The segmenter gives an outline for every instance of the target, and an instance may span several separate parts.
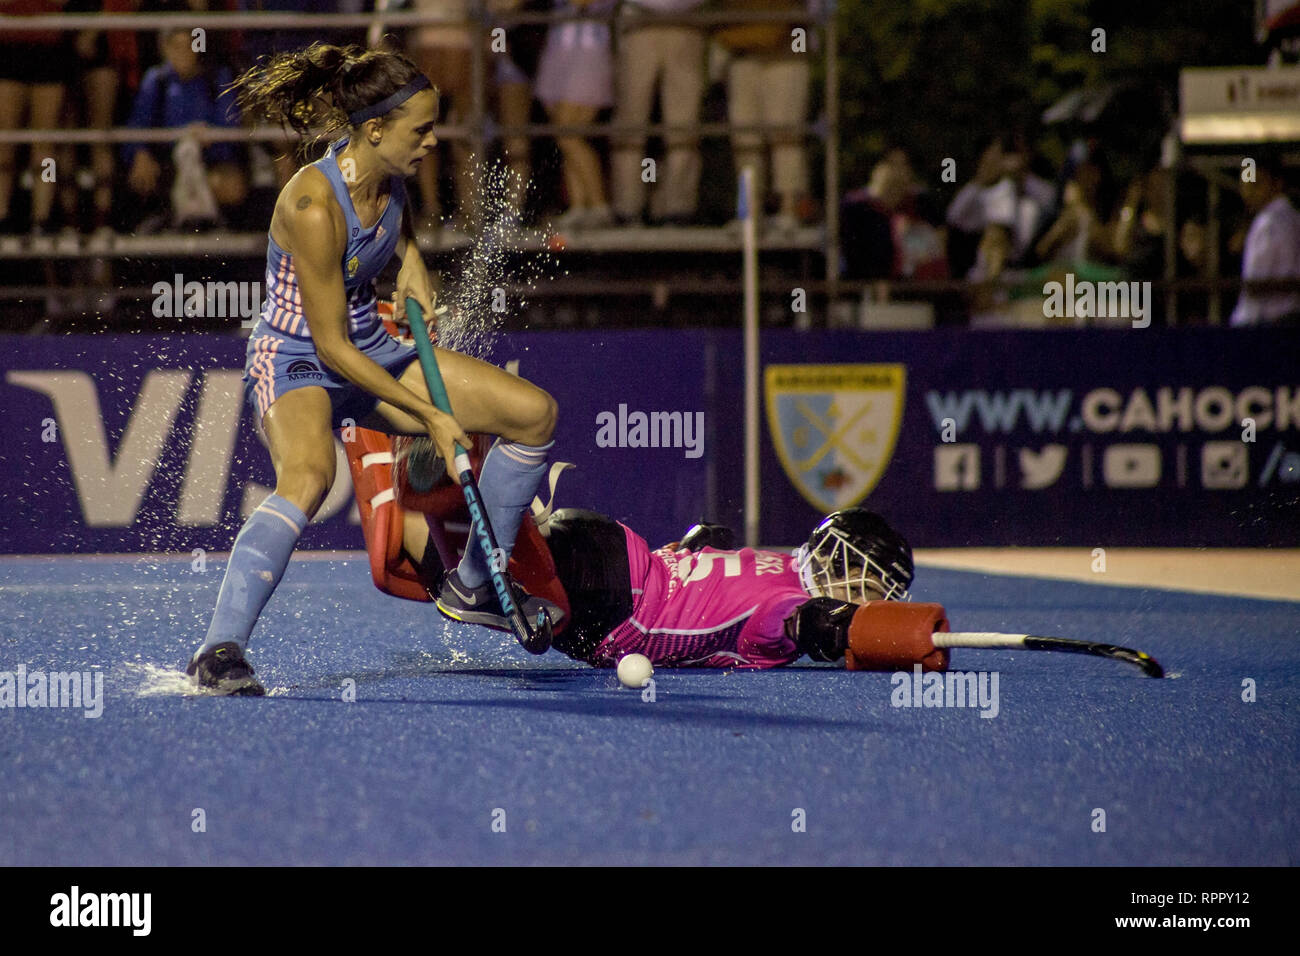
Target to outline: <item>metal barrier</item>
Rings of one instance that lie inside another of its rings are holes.
[[[377,31],[434,25],[461,26],[476,31],[480,42],[471,43],[473,94],[467,122],[436,126],[439,138],[470,142],[480,156],[491,143],[515,136],[533,138],[558,135],[613,137],[628,134],[650,137],[688,131],[704,139],[748,132],[816,137],[825,144],[825,225],[764,239],[763,249],[821,257],[824,280],[799,284],[829,302],[845,302],[847,296],[873,296],[887,289],[884,299],[965,296],[974,288],[966,282],[853,282],[840,279],[838,44],[834,1],[808,3],[806,11],[702,11],[664,15],[634,12],[624,5],[609,13],[492,11],[487,0],[471,0],[469,18],[389,11],[360,14],[241,13],[203,12],[152,14],[89,13],[30,16],[0,15],[0,32],[152,30],[171,28],[220,32],[235,31],[351,29]],[[549,123],[501,126],[485,110],[489,35],[498,28],[593,20],[609,22],[615,39],[629,27],[686,24],[708,27],[746,23],[801,23],[820,33],[825,67],[822,117],[792,126],[736,126],[726,123],[702,123],[691,126],[590,124],[570,127]],[[215,234],[21,239],[0,235],[0,262],[37,259],[55,261],[126,257],[197,258],[214,255],[260,258],[266,246],[263,233]],[[182,129],[90,129],[0,130],[0,143],[98,144],[175,142],[184,131],[202,142],[293,143],[298,135],[273,127],[222,128],[189,126]],[[570,252],[613,253],[648,251],[739,253],[740,239],[719,228],[658,228],[638,232],[610,229],[567,238]],[[740,284],[675,278],[667,286],[661,280],[587,281],[585,287],[602,296],[641,297],[736,295]],[[1154,284],[1168,298],[1171,323],[1177,324],[1179,296],[1209,295],[1209,323],[1221,324],[1220,297],[1244,288],[1239,278],[1167,280]],[[447,232],[421,236],[421,247],[434,255],[464,249],[474,241],[470,236]],[[12,301],[59,290],[54,286],[0,286],[0,299]],[[504,245],[522,253],[545,251],[545,241],[534,235],[511,238]],[[1251,291],[1296,291],[1300,282],[1246,284]],[[535,297],[575,295],[566,283],[534,292]]]
[[[838,71],[834,0],[815,0],[806,11],[701,11],[662,15],[632,10],[624,4],[604,14],[575,11],[524,12],[490,10],[486,0],[470,0],[469,19],[412,12],[379,11],[362,14],[237,13],[205,12],[153,14],[68,14],[25,16],[0,15],[0,31],[79,30],[154,30],[179,27],[190,31],[368,29],[374,32],[397,28],[437,25],[464,26],[477,31],[479,42],[471,44],[472,94],[468,123],[435,127],[435,135],[450,140],[469,141],[476,155],[485,156],[489,143],[516,136],[576,135],[598,137],[626,135],[661,136],[683,131],[702,137],[720,137],[742,132],[812,135],[825,141],[825,181],[827,197],[839,196]],[[610,22],[616,43],[620,29],[666,25],[720,26],[747,23],[806,23],[822,32],[825,58],[824,121],[793,126],[733,126],[722,122],[679,127],[655,124],[641,126],[533,124],[502,126],[486,114],[487,41],[493,29],[525,25],[543,25],[576,20]],[[37,143],[174,142],[178,132],[167,130],[140,131],[118,129],[110,130],[0,130],[0,142]],[[218,130],[198,130],[201,141],[284,142],[289,139],[280,129]],[[826,280],[834,283],[839,255],[838,203],[825,202]]]
[[[501,318],[505,328],[543,330],[584,326],[608,328],[739,328],[744,287],[737,270],[735,278],[706,278],[686,276],[599,279],[558,276],[539,282],[502,281],[499,287],[513,306]],[[955,280],[882,282],[844,279],[832,284],[809,277],[769,272],[758,283],[760,317],[763,327],[806,329],[860,329],[885,333],[963,323],[970,318],[969,298],[978,290],[1010,290],[1018,284],[1009,282],[979,284]],[[230,312],[156,317],[152,309],[160,297],[157,284],[141,283],[139,277],[105,289],[34,284],[0,285],[0,301],[7,305],[0,317],[0,332],[131,331],[165,333],[179,331],[246,334],[254,322]],[[1194,325],[1223,325],[1225,313],[1208,307],[1216,299],[1228,305],[1243,290],[1258,294],[1273,292],[1300,293],[1300,280],[1188,279],[1151,281],[1152,300],[1164,303],[1151,317],[1151,326],[1189,325],[1189,309],[1176,317],[1167,306],[1176,297],[1201,303]],[[169,259],[175,268],[157,277],[172,300],[175,274],[208,285],[254,286],[262,276],[252,268],[241,282],[228,269],[213,277],[191,260]],[[95,292],[115,300],[111,309],[61,317],[49,315],[43,304],[48,296],[94,298]],[[1040,328],[1089,327],[1130,327],[1129,318],[1040,321]],[[890,308],[903,311],[930,307],[941,321],[909,322],[889,318]],[[983,315],[1002,315],[1002,322],[988,327],[1025,329],[1023,314],[994,310]],[[801,293],[801,310],[792,309],[793,292]]]

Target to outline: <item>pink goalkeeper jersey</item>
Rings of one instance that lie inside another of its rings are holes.
[[[801,655],[794,642],[784,635],[784,619],[809,598],[800,585],[792,555],[753,550],[722,551],[707,547],[698,552],[650,550],[645,540],[624,525],[633,598],[633,615],[613,630],[596,651],[594,663],[613,667],[625,653],[643,653],[657,666],[701,666],[747,668],[770,668],[790,663]]]

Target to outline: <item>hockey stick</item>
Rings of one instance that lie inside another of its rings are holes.
[[[990,632],[936,632],[931,636],[935,648],[965,647],[970,648],[1018,648],[1087,654],[1131,663],[1140,668],[1147,676],[1158,678],[1164,677],[1163,667],[1156,660],[1143,652],[1120,646],[1082,640],[1019,634],[1006,634]]]
[[[1162,678],[1165,672],[1158,662],[1143,652],[1111,644],[1055,637],[987,632],[947,632],[947,611],[938,603],[879,601],[859,605],[848,623],[845,658],[849,670],[907,669],[917,663],[933,670],[947,670],[949,648],[998,648],[1059,651],[1092,655],[1133,664],[1150,677]]]
[[[552,637],[552,624],[545,610],[539,611],[536,629],[530,627],[506,580],[505,569],[498,557],[501,553],[489,521],[467,452],[456,443],[454,464],[469,510],[476,539],[487,560],[495,593],[517,641],[530,653],[543,654],[550,648]],[[406,300],[406,312],[429,393],[436,407],[448,415],[453,413],[420,306],[413,297]]]

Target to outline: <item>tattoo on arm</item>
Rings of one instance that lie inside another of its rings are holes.
[[[304,195],[296,202],[296,208],[300,211],[304,210],[310,206],[312,201],[311,196]]]

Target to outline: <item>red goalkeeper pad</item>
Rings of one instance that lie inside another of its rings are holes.
[[[459,486],[446,474],[428,492],[417,492],[409,485],[404,463],[394,466],[393,478],[397,505],[405,512],[424,513],[430,532],[430,546],[437,547],[444,566],[450,567],[459,561],[468,545],[471,532],[471,520],[466,502]],[[508,565],[510,575],[531,594],[550,600],[561,608],[567,621],[570,611],[568,596],[558,578],[553,558],[531,514],[525,514],[522,519]],[[472,469],[477,477],[491,444],[490,436],[473,434],[474,445],[469,451]],[[413,439],[396,435],[391,441],[395,454],[400,456],[403,446]],[[562,633],[564,622],[554,627],[554,633]]]
[[[345,431],[344,442],[374,583],[380,590],[395,596],[424,602],[431,599],[415,565],[402,549],[404,517],[411,512],[422,513],[430,530],[429,547],[437,547],[444,566],[451,567],[458,562],[468,544],[471,529],[468,508],[459,487],[446,474],[429,492],[416,492],[407,484],[405,468],[394,467],[394,451],[410,438],[390,436],[359,427]],[[570,613],[569,601],[548,548],[531,515],[524,514],[509,562],[509,574],[530,593],[551,601],[564,610],[565,620],[555,627],[555,633],[562,632]],[[477,434],[470,456],[474,472],[479,473],[490,438]]]
[[[429,492],[416,492],[406,481],[405,467],[394,467],[394,456],[410,439],[355,427],[342,432],[374,583],[382,591],[398,597],[425,602],[431,599],[416,567],[402,549],[404,517],[411,512],[423,514],[429,529],[429,547],[436,547],[445,567],[451,567],[461,559],[470,538],[470,516],[460,487],[446,474]],[[562,632],[570,614],[570,605],[547,546],[530,514],[524,515],[509,562],[509,573],[530,593],[554,602],[565,612],[564,622],[554,628],[556,634]],[[468,450],[473,471],[477,477],[491,442],[491,436],[473,435],[474,445]],[[389,318],[392,306],[381,302],[380,311],[390,334],[399,334]]]
[[[398,597],[420,601],[431,600],[412,561],[402,550],[404,510],[397,502],[392,475],[392,447],[389,435],[355,426],[343,431],[343,440],[369,559],[373,581],[380,590]]]
[[[940,604],[890,601],[874,601],[861,606],[855,613],[849,625],[849,645],[845,654],[846,667],[850,670],[908,671],[919,662],[925,671],[943,671],[947,669],[949,657],[948,650],[934,647],[932,636],[935,631],[949,631],[945,608]]]

